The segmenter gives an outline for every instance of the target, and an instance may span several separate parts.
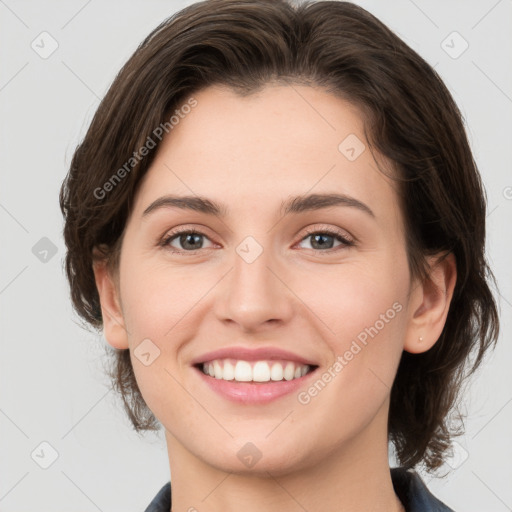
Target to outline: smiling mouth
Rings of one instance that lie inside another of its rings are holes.
[[[249,361],[229,359],[218,359],[193,365],[204,374],[215,379],[234,382],[247,383],[266,383],[295,380],[305,376],[313,372],[319,366],[315,365],[302,364],[290,361],[276,360]]]

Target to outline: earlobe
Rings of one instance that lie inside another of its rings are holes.
[[[129,346],[127,332],[119,298],[118,288],[113,277],[110,272],[105,259],[95,258],[93,262],[93,268],[96,285],[100,299],[103,323],[103,330],[106,341],[113,347],[119,349],[127,349]]]
[[[454,253],[450,253],[438,263],[434,263],[440,255],[429,258],[429,264],[431,265],[430,278],[416,288],[411,297],[411,304],[416,304],[411,310],[411,315],[405,338],[404,350],[411,353],[422,353],[432,348],[441,335],[445,325],[456,282],[457,275],[455,258]]]

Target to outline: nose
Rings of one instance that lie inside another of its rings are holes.
[[[246,242],[242,242],[234,254],[232,268],[224,280],[215,301],[216,314],[221,321],[236,324],[242,332],[254,332],[263,331],[271,327],[288,322],[293,313],[294,296],[286,282],[287,278],[286,271],[276,257],[272,255],[272,250],[264,247],[253,238],[249,237]]]

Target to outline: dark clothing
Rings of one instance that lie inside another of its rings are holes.
[[[455,512],[439,500],[430,492],[418,474],[411,470],[406,470],[402,468],[391,468],[391,476],[393,485],[395,492],[401,501],[407,512]],[[170,512],[171,508],[171,486],[169,481],[161,489],[146,509],[145,512]]]

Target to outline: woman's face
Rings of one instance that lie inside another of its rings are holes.
[[[122,316],[104,332],[109,343],[118,348],[129,348],[136,378],[145,401],[166,430],[167,440],[173,447],[225,471],[272,471],[276,474],[310,466],[344,451],[387,450],[387,420],[390,391],[415,309],[421,302],[410,282],[405,247],[403,220],[394,184],[379,171],[364,138],[362,118],[353,106],[315,87],[268,86],[260,92],[242,99],[226,88],[210,87],[193,96],[198,103],[172,128],[142,182],[126,227],[119,266],[119,291]],[[195,209],[159,204],[144,213],[154,202],[165,196],[183,197],[204,198],[220,207],[222,216]],[[351,199],[337,202],[313,200],[289,203],[293,198],[337,193]],[[211,368],[219,376],[207,376],[195,365],[216,359]],[[290,376],[302,374],[301,363],[309,362],[315,371],[289,380]],[[233,371],[237,379],[272,379],[268,382],[234,382]],[[179,235],[165,241],[176,229],[201,233]],[[265,353],[252,353],[257,349],[270,349]],[[223,355],[210,353],[225,348]]]

